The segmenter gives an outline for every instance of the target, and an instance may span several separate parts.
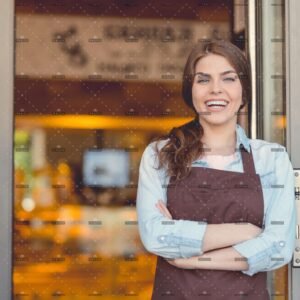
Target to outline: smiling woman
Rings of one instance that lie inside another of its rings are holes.
[[[164,296],[171,296],[175,300],[191,299],[230,300],[243,296],[250,300],[270,300],[267,288],[267,271],[274,270],[288,263],[291,259],[294,250],[296,221],[293,180],[294,176],[292,166],[285,148],[279,144],[257,139],[248,138],[243,129],[237,122],[237,114],[251,99],[251,86],[249,65],[241,50],[229,42],[220,40],[198,44],[192,49],[184,69],[182,91],[183,100],[197,114],[191,122],[172,129],[169,134],[159,137],[146,147],[140,164],[137,200],[138,225],[142,242],[148,251],[158,255],[152,299],[160,299]],[[283,187],[277,191],[263,187],[261,179],[267,176],[273,180],[272,184]],[[274,220],[281,220],[280,226],[276,226]],[[226,155],[229,159],[225,165],[223,159]]]

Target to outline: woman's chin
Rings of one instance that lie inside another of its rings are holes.
[[[204,116],[200,116],[200,124],[202,119],[206,124],[214,126],[215,125],[223,125],[231,121],[234,122],[232,121],[236,122],[236,118],[232,118],[224,116],[218,116],[208,115],[210,116],[206,115]]]

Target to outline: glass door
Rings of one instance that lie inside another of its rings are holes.
[[[254,136],[286,146],[288,152],[295,171],[295,197],[298,219],[296,241],[296,246],[293,259],[290,264],[268,274],[269,283],[272,299],[299,299],[300,295],[299,282],[300,278],[299,265],[300,267],[299,223],[300,215],[299,196],[300,184],[299,180],[300,168],[299,150],[300,145],[299,134],[300,129],[298,112],[299,108],[298,98],[299,88],[297,73],[299,69],[299,18],[297,13],[300,8],[298,1],[269,0],[265,1],[250,1],[248,3],[248,13],[249,47],[252,59],[253,75],[255,84],[254,88],[256,92],[254,113],[252,117],[257,120],[252,125]]]
[[[141,1],[24,1],[16,0],[16,49],[14,114],[15,126],[14,170],[16,181],[14,203],[14,252],[13,269],[15,297],[22,298],[23,294],[32,299],[55,299],[61,296],[65,299],[89,299],[94,296],[104,299],[150,299],[157,257],[145,251],[138,236],[135,204],[139,162],[143,151],[153,136],[163,133],[193,117],[193,112],[184,105],[181,96],[181,75],[187,51],[198,41],[213,38],[230,39],[245,51],[245,20],[242,6],[233,6],[232,0],[198,1],[189,0],[184,2],[164,1],[149,2]],[[235,8],[241,12],[238,22],[234,19]]]
[[[269,0],[265,1],[245,0],[186,1],[182,4],[166,1],[151,5],[141,5],[139,1],[117,0],[107,5],[107,1],[37,1],[15,0],[0,4],[0,31],[3,42],[0,52],[1,131],[0,174],[0,217],[1,226],[0,299],[56,299],[61,296],[65,299],[87,299],[97,296],[107,299],[150,299],[155,267],[156,258],[145,251],[138,237],[135,209],[135,199],[138,164],[142,151],[152,138],[191,118],[192,112],[185,108],[180,97],[180,78],[186,51],[197,41],[213,37],[225,38],[236,44],[250,57],[253,73],[253,99],[248,118],[244,113],[239,120],[252,138],[260,138],[286,145],[291,155],[293,165],[300,168],[299,150],[300,146],[297,96],[300,92],[297,78],[300,29],[297,13],[300,9],[298,1]],[[268,274],[268,286],[273,299],[299,299],[299,263],[296,250],[293,263]],[[117,160],[119,165],[116,171],[112,166]]]

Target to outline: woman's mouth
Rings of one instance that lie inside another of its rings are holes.
[[[221,99],[219,100],[209,100],[205,102],[206,106],[208,111],[215,112],[219,112],[225,110],[229,102],[225,100]]]

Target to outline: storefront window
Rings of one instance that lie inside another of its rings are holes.
[[[153,137],[193,118],[193,112],[184,105],[181,95],[181,77],[187,53],[196,42],[212,38],[228,39],[246,52],[246,30],[247,2],[222,0],[206,1],[157,1],[153,4],[142,1],[32,1],[16,0],[15,113],[15,154],[14,244],[13,279],[15,299],[53,299],[61,296],[65,299],[91,299],[94,295],[108,299],[150,299],[157,257],[145,251],[139,238],[135,205],[139,164],[142,152]],[[283,4],[266,1],[262,7],[262,58],[263,66],[259,118],[263,138],[285,144],[283,35]],[[274,272],[271,284],[276,297],[286,295],[286,269]],[[248,130],[247,112],[240,116],[240,123]]]

